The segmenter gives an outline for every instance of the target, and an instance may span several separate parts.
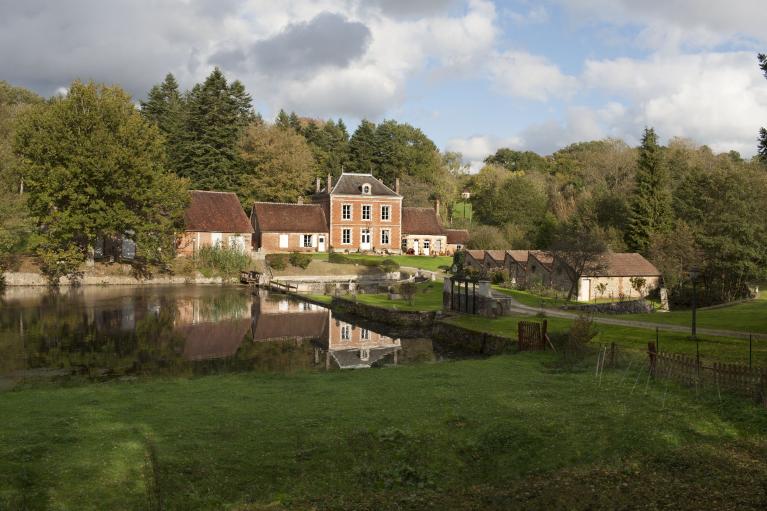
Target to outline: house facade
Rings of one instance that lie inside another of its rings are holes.
[[[212,246],[222,246],[239,249],[245,252],[251,251],[253,229],[235,193],[192,190],[190,194],[190,202],[184,213],[185,230],[179,237],[177,244],[177,254],[183,256],[193,256],[201,247]]]
[[[329,248],[329,238],[328,225],[324,210],[320,205],[312,204],[296,204],[255,202],[252,209],[250,221],[254,231],[253,240],[253,248],[269,252],[326,252]]]
[[[468,230],[464,229],[445,229],[446,237],[447,240],[446,255],[453,255],[458,250],[464,249],[467,242],[468,242],[469,236]]]
[[[404,253],[416,255],[440,255],[445,253],[447,249],[447,235],[440,224],[437,209],[418,207],[407,207],[402,209],[402,237],[401,248]]]
[[[329,174],[324,190],[320,188],[318,180],[317,192],[312,196],[312,202],[322,208],[327,219],[328,248],[338,251],[374,251],[388,253],[400,253],[402,214],[402,197],[398,192],[398,180],[393,190],[371,174],[343,173],[335,184]]]

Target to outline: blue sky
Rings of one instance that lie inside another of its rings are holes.
[[[486,155],[503,146],[548,154],[572,142],[616,136],[634,145],[645,126],[654,126],[662,138],[685,137],[718,151],[737,150],[747,157],[754,154],[758,127],[767,124],[767,83],[756,65],[756,52],[767,52],[767,11],[758,0],[551,0],[542,2],[487,0],[215,0],[113,0],[105,3],[92,0],[28,0],[24,2],[0,1],[0,78],[48,95],[63,91],[73,78],[119,83],[138,99],[170,70],[186,88],[205,77],[215,65],[223,68],[228,77],[243,80],[263,115],[270,119],[279,108],[318,118],[343,117],[352,129],[362,118],[403,120],[421,128],[443,149],[460,151],[475,169]]]

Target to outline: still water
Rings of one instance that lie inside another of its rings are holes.
[[[300,370],[334,370],[437,360],[443,357],[434,351],[431,340],[423,338],[400,338],[386,332],[386,326],[373,327],[349,317],[338,318],[328,309],[289,297],[241,287],[198,286],[152,287],[115,286],[65,289],[55,292],[40,288],[8,288],[0,297],[0,390],[11,388],[20,383],[43,380],[64,383],[74,380],[98,381],[146,376],[190,376],[235,371],[288,372]]]

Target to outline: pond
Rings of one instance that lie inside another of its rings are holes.
[[[130,379],[147,376],[191,376],[234,371],[287,372],[306,370],[324,371],[441,360],[444,356],[436,351],[429,338],[402,338],[388,331],[387,326],[363,324],[354,318],[336,316],[329,309],[290,297],[242,287],[191,286],[137,287],[130,286],[63,288],[56,292],[42,288],[27,287],[9,288],[0,296],[0,389],[9,389],[21,383],[47,381],[63,384],[74,381],[102,381],[110,379]]]

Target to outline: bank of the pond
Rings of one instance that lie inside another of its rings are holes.
[[[226,283],[222,277],[205,277],[201,275],[193,276],[156,276],[144,279],[128,275],[93,275],[85,274],[76,281],[76,285],[91,285],[102,286],[113,285],[130,286],[153,285],[157,286],[174,285],[217,284],[222,284]],[[50,284],[46,277],[40,273],[28,272],[4,272],[5,286],[13,287],[20,286],[49,286]],[[73,283],[68,277],[61,277],[58,285],[69,286]]]
[[[69,388],[27,389],[0,395],[0,509],[196,509],[336,509],[629,509],[639,503],[648,508],[701,509],[763,509],[767,476],[767,416],[751,403],[723,396],[721,400],[652,381],[640,392],[631,392],[635,374],[606,370],[599,386],[591,372],[553,372],[547,368],[551,354],[526,354],[447,363],[347,372],[276,375],[239,374],[130,383],[118,382]]]

